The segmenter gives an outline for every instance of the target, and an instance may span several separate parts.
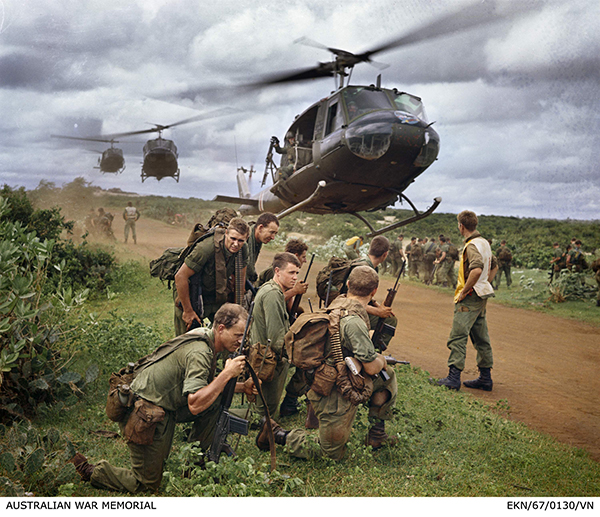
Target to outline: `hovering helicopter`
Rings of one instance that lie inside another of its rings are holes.
[[[98,166],[93,168],[99,169],[103,173],[112,173],[119,174],[123,172],[126,167],[122,149],[114,147],[114,144],[119,142],[113,139],[107,140],[107,139],[87,137],[75,137],[60,135],[51,135],[51,137],[57,138],[86,141],[92,141],[110,143],[112,146],[104,151],[98,151],[101,155],[98,159]]]
[[[180,172],[178,164],[178,151],[174,141],[162,137],[162,132],[167,129],[178,126],[227,114],[233,111],[228,108],[221,108],[167,125],[154,124],[152,128],[142,130],[81,138],[56,135],[50,135],[55,137],[81,140],[111,142],[117,142],[113,139],[142,134],[158,133],[158,138],[148,140],[143,147],[143,158],[141,174],[142,184],[148,177],[154,177],[159,181],[166,177],[172,177],[179,183]],[[114,150],[108,149],[105,153],[109,156],[120,153],[123,165],[122,150],[110,147]],[[116,172],[107,169],[106,172]]]
[[[369,238],[429,216],[439,205],[442,198],[436,197],[427,211],[419,212],[403,191],[437,159],[440,149],[440,138],[427,117],[421,97],[393,88],[381,88],[381,76],[370,86],[350,85],[352,71],[355,65],[364,62],[379,65],[371,60],[373,55],[402,46],[504,20],[531,9],[522,5],[508,12],[497,12],[490,3],[470,5],[431,22],[392,41],[360,54],[321,45],[305,38],[295,41],[331,51],[335,58],[332,62],[319,63],[316,67],[292,71],[265,79],[246,86],[252,88],[333,76],[337,87],[332,94],[316,102],[295,118],[286,135],[285,149],[294,152],[283,152],[276,137],[272,137],[262,183],[263,188],[270,173],[273,184],[252,197],[243,171],[237,173],[239,197],[219,195],[213,200],[241,204],[240,211],[245,214],[255,214],[268,211],[283,217],[297,210],[312,213],[349,213],[361,219],[370,229]],[[414,216],[376,231],[359,212],[379,210],[394,204],[400,199],[408,202],[414,212]],[[273,161],[273,150],[284,154],[278,170]]]

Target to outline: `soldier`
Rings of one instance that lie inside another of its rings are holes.
[[[447,277],[449,282],[453,289],[455,289],[457,284],[457,280],[455,264],[459,257],[459,252],[457,248],[451,241],[451,237],[446,237],[446,242],[448,245],[448,251],[446,257],[447,262],[448,260],[448,268]]]
[[[550,283],[552,283],[554,277],[559,275],[560,272],[566,264],[565,252],[562,251],[558,242],[553,243],[553,257],[550,261],[550,265],[551,269],[550,274]]]
[[[359,249],[361,245],[362,247],[363,241],[363,236],[354,236],[346,241],[344,250],[346,255],[349,260],[354,260],[359,258],[360,254]]]
[[[439,249],[440,253],[438,258],[434,262],[434,266],[436,266],[436,273],[435,284],[443,287],[447,287],[450,285],[448,275],[449,268],[450,262],[449,264],[448,256],[449,246],[447,242],[447,238],[441,235]]]
[[[426,244],[424,248],[423,267],[424,273],[423,277],[423,281],[428,285],[432,283],[433,279],[433,274],[435,265],[434,263],[437,257],[437,253],[438,247],[435,237],[432,237],[429,243]]]
[[[210,447],[219,415],[221,394],[230,379],[236,378],[244,371],[245,359],[243,355],[226,361],[223,370],[215,377],[216,355],[225,352],[234,352],[240,345],[244,332],[247,313],[240,305],[225,304],[216,312],[212,329],[202,328],[192,330],[184,336],[174,338],[159,348],[171,347],[172,351],[151,363],[137,374],[130,387],[138,401],[143,400],[156,410],[158,405],[164,412],[164,418],[156,423],[149,445],[134,443],[140,441],[129,434],[128,429],[134,427],[134,422],[128,420],[141,418],[132,410],[119,425],[127,440],[131,461],[131,469],[115,467],[104,460],[95,465],[90,464],[85,456],[78,452],[71,460],[84,481],[88,481],[96,488],[135,493],[150,490],[157,491],[161,483],[164,464],[171,450],[176,422],[194,422],[187,441],[198,441],[204,451]],[[257,394],[252,379],[242,383],[238,382],[235,391],[253,397]]]
[[[587,265],[581,249],[582,243],[579,239],[576,239],[574,245],[571,250],[567,253],[566,258],[566,267],[578,273],[582,271]]]
[[[267,244],[275,238],[279,229],[279,221],[275,215],[268,212],[263,212],[258,218],[255,225],[251,227],[249,237],[247,243],[249,255],[247,271],[246,275],[249,281],[254,284],[258,278],[255,268],[257,260],[263,244]]]
[[[281,399],[289,367],[289,363],[284,346],[284,336],[290,326],[288,313],[284,293],[295,286],[300,267],[300,263],[296,256],[287,252],[276,254],[273,260],[274,277],[263,285],[258,291],[255,300],[253,319],[250,330],[251,340],[253,344],[257,343],[266,347],[270,341],[270,347],[275,356],[276,362],[273,375],[270,379],[261,378],[263,395],[271,415],[275,415]],[[261,399],[257,404],[257,408],[261,415],[265,413],[263,402]]]
[[[279,154],[286,155],[287,161],[287,165],[281,166],[278,170],[278,176],[280,180],[285,180],[295,172],[296,168],[296,143],[294,135],[290,130],[286,134],[284,147],[281,147],[277,138],[272,136],[272,141],[275,142],[274,150]]]
[[[592,264],[591,266],[592,270],[595,274],[595,279],[597,283],[598,287],[597,300],[596,306],[600,308],[600,258],[597,258]]]
[[[114,216],[110,212],[106,212],[101,206],[98,210],[98,216],[95,221],[95,226],[98,230],[100,234],[112,240],[116,240],[112,228],[112,223]]]
[[[84,228],[89,234],[93,235],[97,232],[96,223],[97,218],[96,217],[96,212],[92,207],[85,217],[84,222]]]
[[[202,326],[202,317],[212,320],[217,311],[235,292],[235,284],[230,280],[234,274],[240,275],[244,286],[246,267],[248,263],[248,248],[244,245],[248,237],[249,227],[242,218],[232,218],[227,229],[217,227],[214,234],[198,243],[187,257],[175,276],[175,287],[173,295],[175,303],[174,318],[176,335],[182,334],[196,326]]]
[[[461,384],[461,373],[465,365],[467,340],[470,338],[477,352],[477,362],[480,373],[478,379],[463,382],[466,387],[491,391],[493,384],[490,371],[493,366],[493,355],[487,326],[486,315],[487,298],[494,296],[494,290],[491,284],[497,271],[497,259],[493,256],[489,244],[477,231],[478,220],[475,213],[465,210],[458,215],[458,228],[465,241],[465,246],[460,260],[458,282],[454,298],[455,304],[453,326],[447,344],[451,352],[448,360],[449,372],[447,377],[434,382],[438,385],[459,391]]]
[[[386,262],[390,264],[391,268],[391,274],[395,277],[398,273],[404,260],[403,241],[404,236],[401,233],[396,240],[395,238],[390,244],[390,248],[388,256]]]
[[[506,245],[506,241],[502,239],[501,244],[496,253],[499,268],[498,273],[495,284],[495,289],[498,290],[500,286],[500,283],[503,273],[506,279],[507,287],[510,288],[512,281],[511,274],[512,254],[510,249]]]
[[[413,247],[416,247],[417,243],[417,237],[411,237],[411,241],[406,247],[405,254],[408,259],[408,270],[409,278],[412,279],[416,276],[418,279],[418,262],[413,257],[412,253]]]
[[[122,216],[125,221],[124,230],[124,242],[127,243],[130,229],[131,231],[134,244],[137,244],[136,231],[136,223],[139,218],[141,214],[133,205],[131,201],[129,201],[126,208],[124,210]]]
[[[376,294],[379,281],[377,274],[369,266],[359,266],[353,269],[348,279],[348,296],[341,295],[330,305],[330,309],[346,309],[346,315],[340,319],[339,332],[344,356],[352,356],[366,377],[374,376],[385,369],[390,378],[384,382],[380,374],[373,382],[372,394],[368,400],[370,428],[366,438],[366,443],[375,449],[392,444],[394,440],[389,438],[385,430],[385,420],[392,420],[397,394],[397,386],[394,370],[387,367],[385,358],[376,351],[370,339],[365,308]],[[338,386],[334,385],[329,394],[324,396],[311,389],[307,395],[315,411],[319,424],[319,450],[315,455],[323,455],[336,460],[342,459],[358,407],[344,396]],[[276,444],[285,445],[291,455],[302,458],[310,457],[314,453],[306,444],[306,431],[298,429],[287,431],[281,428],[276,422],[272,421]],[[269,450],[266,420],[264,416],[256,441],[261,450]],[[333,368],[333,361],[330,357],[326,362]],[[330,350],[326,350],[326,358],[330,355]]]

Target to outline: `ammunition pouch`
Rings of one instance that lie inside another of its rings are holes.
[[[128,442],[140,445],[151,445],[153,442],[153,437],[157,424],[164,420],[165,414],[164,409],[144,399],[139,398],[135,403],[134,408],[128,419],[124,429],[124,437]]]
[[[315,370],[313,380],[310,388],[317,394],[325,397],[329,396],[335,385],[336,384],[337,372],[336,368],[326,363],[324,363]]]
[[[250,346],[248,357],[248,361],[260,380],[264,382],[269,382],[273,380],[278,360],[276,353],[271,348],[259,343],[256,343]]]
[[[126,416],[134,401],[134,395],[129,387],[134,378],[133,369],[130,367],[124,367],[117,373],[112,372],[109,382],[109,390],[106,405],[106,413],[108,418],[115,422],[121,422],[125,420]]]
[[[337,374],[336,385],[343,397],[354,405],[357,406],[369,400],[373,392],[373,382],[369,376],[355,375],[348,371],[348,369],[344,362],[336,364]]]

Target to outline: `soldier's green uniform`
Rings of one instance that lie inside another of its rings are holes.
[[[568,263],[569,268],[575,270],[575,272],[581,272],[583,268],[583,261],[584,259],[583,254],[580,248],[574,246],[568,253],[569,262]]]
[[[598,287],[597,300],[597,306],[600,307],[600,258],[594,261],[591,266],[592,269],[595,273],[595,279],[597,283]]]
[[[190,277],[190,284],[199,280],[202,291],[202,297],[205,317],[212,321],[216,312],[228,299],[232,292],[228,280],[235,272],[235,256],[242,253],[242,267],[246,267],[248,263],[248,248],[246,244],[235,254],[230,253],[224,245],[225,229],[218,228],[213,235],[198,243],[186,258],[184,263],[197,274]],[[182,317],[183,313],[175,287],[173,293],[175,303],[174,318],[176,335],[180,335],[186,332],[186,325]]]
[[[452,285],[452,280],[449,275],[450,267],[450,261],[448,256],[449,246],[446,242],[440,246],[440,254],[447,253],[443,260],[439,262],[436,270],[435,277],[435,284],[439,285],[446,286]]]
[[[424,256],[423,257],[423,281],[428,284],[433,281],[432,276],[434,268],[434,262],[436,258],[436,250],[438,249],[438,245],[432,241],[426,244],[423,249]]]
[[[408,272],[409,278],[414,279],[412,278],[418,277],[418,260],[412,254],[413,244],[412,242],[407,245],[405,249],[405,253],[408,258]],[[419,245],[415,241],[414,245],[415,247]]]
[[[496,257],[498,262],[498,272],[495,280],[495,288],[499,290],[502,275],[504,275],[506,279],[507,287],[510,287],[512,283],[511,270],[512,254],[507,246],[503,245],[498,248],[496,253]]]
[[[259,289],[255,299],[252,324],[250,329],[251,343],[259,343],[267,346],[267,340],[271,340],[271,348],[278,358],[274,376],[272,380],[261,385],[264,398],[273,419],[278,408],[284,388],[289,367],[289,363],[284,346],[284,337],[290,326],[288,314],[283,291],[279,285],[274,280],[270,280]],[[261,399],[257,403],[257,410],[264,415],[264,407]]]
[[[390,262],[391,268],[391,274],[396,277],[402,265],[402,241],[399,239],[395,239],[390,243],[390,247],[388,256],[386,260]]]
[[[279,154],[283,154],[281,165],[278,169],[278,173],[279,179],[284,180],[286,179],[294,173],[296,162],[296,149],[293,142],[286,141],[283,148],[278,144],[274,146],[274,150]]]
[[[199,441],[202,449],[209,449],[219,413],[220,397],[205,411],[195,416],[190,413],[187,404],[187,396],[208,385],[214,378],[216,355],[214,351],[214,335],[212,330],[203,328],[190,331],[197,339],[189,341],[155,363],[150,365],[137,376],[131,385],[132,390],[140,397],[165,409],[165,419],[158,423],[154,435],[153,443],[149,445],[127,444],[130,451],[131,469],[115,467],[103,459],[94,468],[90,481],[94,487],[124,492],[138,493],[147,490],[157,490],[161,482],[164,464],[171,450],[176,422],[193,422],[192,429],[187,441]],[[182,335],[173,339],[169,343],[181,340]],[[126,421],[119,424],[123,432]]]
[[[296,429],[290,431],[286,439],[286,448],[291,455],[302,458],[306,458],[315,455],[323,455],[339,461],[344,456],[346,445],[352,429],[352,425],[358,408],[344,398],[335,386],[329,396],[323,397],[310,390],[307,396],[313,407],[319,422],[319,442],[320,448],[316,450],[308,446],[306,442],[307,434],[306,430]],[[365,309],[356,301],[354,310],[361,315],[352,314],[342,318],[340,322],[340,335],[342,346],[348,353],[364,363],[370,362],[376,359],[377,353],[369,337],[368,319]],[[388,401],[382,406],[369,406],[369,419],[391,420],[397,396],[397,385],[394,370],[388,367],[386,370],[390,377],[388,381],[382,381],[380,375],[373,383],[373,394],[380,391],[387,390],[391,395]],[[340,296],[331,304],[330,308],[348,301],[344,296]],[[332,359],[327,360],[333,365]],[[327,355],[330,350],[326,349]]]
[[[261,272],[256,283],[256,287],[260,288],[263,285],[270,280],[274,279],[274,269],[272,265],[267,268]]]

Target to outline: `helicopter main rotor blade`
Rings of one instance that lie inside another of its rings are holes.
[[[305,69],[292,70],[283,73],[265,77],[260,82],[252,83],[247,87],[256,87],[279,84],[290,82],[306,80],[325,77],[329,77],[334,75],[333,70],[333,63],[319,63],[318,67],[313,67]]]
[[[478,3],[470,4],[458,10],[436,19],[419,28],[412,31],[400,37],[369,51],[356,55],[362,60],[369,61],[371,55],[395,48],[452,34],[470,29],[508,20],[533,10],[539,2],[529,2],[511,3],[509,9],[499,10],[497,2]]]
[[[56,138],[68,139],[72,140],[87,141],[92,141],[108,143],[119,143],[119,142],[113,139],[109,139],[97,137],[76,137],[61,135],[56,135],[52,134],[51,137]]]

